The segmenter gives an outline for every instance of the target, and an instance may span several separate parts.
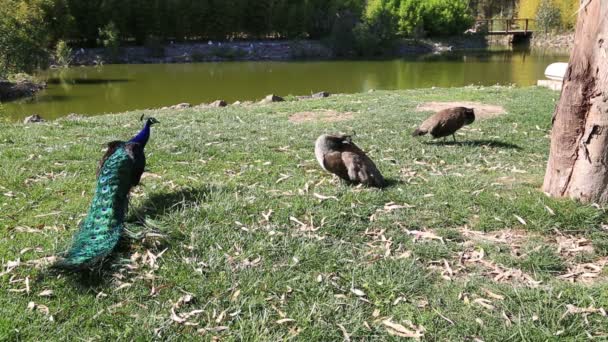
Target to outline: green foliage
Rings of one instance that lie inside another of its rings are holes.
[[[45,14],[39,1],[9,0],[0,0],[0,79],[8,77],[10,73],[26,72],[30,73],[37,68],[45,65],[48,57],[48,53],[46,48],[49,40],[49,35],[46,29]]]
[[[363,30],[376,37],[380,43],[393,41],[398,31],[398,6],[399,0],[370,0],[366,9],[364,20],[365,29]]]
[[[379,34],[381,41],[391,40],[391,35],[399,34],[407,36],[420,36],[426,33],[433,35],[457,35],[462,33],[473,24],[474,19],[470,12],[467,0],[430,0],[426,1],[414,0],[370,0],[365,11],[365,20],[371,27],[372,34]]]
[[[470,14],[467,0],[428,0],[424,2],[423,16],[424,27],[427,32],[432,35],[453,35],[462,34],[468,28],[472,26],[474,19]]]
[[[460,33],[462,27],[467,25],[469,16],[465,0],[433,0],[429,3],[418,0],[261,0],[256,1],[238,0],[130,0],[0,0],[7,4],[3,9],[14,8],[16,3],[36,9],[27,11],[42,24],[35,27],[46,30],[46,42],[55,43],[58,39],[93,46],[117,41],[118,35],[125,40],[133,39],[139,44],[145,44],[148,37],[156,37],[163,41],[169,40],[204,39],[222,40],[233,38],[289,38],[294,39],[309,38],[318,39],[332,35],[339,36],[339,32],[348,26],[353,30],[358,22],[365,26],[358,28],[359,36],[378,35],[377,40],[384,43],[399,35],[418,35],[426,28],[434,34],[445,34]],[[342,16],[347,16],[350,22],[345,22]],[[350,32],[350,40],[354,39],[354,32]],[[344,44],[355,46],[351,41]]]
[[[107,49],[110,58],[116,58],[120,51],[120,38],[118,29],[114,22],[110,22],[98,30],[98,44],[102,46]]]
[[[538,8],[536,15],[536,23],[538,28],[546,33],[550,31],[558,28],[560,24],[561,13],[559,8],[554,4],[552,0],[542,0]]]
[[[72,60],[72,50],[67,44],[64,40],[59,40],[56,45],[54,53],[54,56],[56,64],[63,67],[68,67]]]
[[[208,39],[221,40],[236,37],[256,37],[260,38],[273,37],[302,38],[307,37],[318,38],[329,35],[338,12],[348,9],[360,16],[365,5],[365,0],[259,0],[255,1],[239,0],[133,0],[129,1],[115,0],[44,0],[48,1],[67,1],[73,20],[75,29],[70,31],[64,38],[86,41],[91,44],[96,43],[99,28],[113,21],[124,39],[133,38],[140,44],[144,43],[146,37],[151,36],[180,41],[186,39]]]
[[[402,0],[399,7],[398,17],[399,31],[403,34],[410,36],[419,36],[423,35],[424,29],[423,15],[425,6],[422,6],[419,0]]]

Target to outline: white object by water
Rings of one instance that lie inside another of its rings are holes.
[[[561,63],[553,63],[548,66],[545,71],[545,76],[547,79],[559,81],[563,81],[563,79],[567,71],[568,65],[568,63],[563,63],[559,62]]]

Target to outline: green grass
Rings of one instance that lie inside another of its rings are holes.
[[[98,282],[51,273],[33,263],[64,250],[87,209],[93,191],[96,164],[107,141],[130,138],[140,127],[138,112],[76,120],[62,120],[36,125],[0,124],[0,256],[3,273],[11,262],[19,260],[21,265],[0,276],[0,340],[184,340],[188,338],[235,340],[343,340],[345,330],[353,340],[394,340],[382,323],[387,318],[408,328],[405,319],[426,329],[424,340],[585,340],[590,336],[608,336],[608,318],[595,314],[566,314],[567,306],[608,308],[608,288],[605,272],[592,283],[571,283],[558,278],[577,262],[594,262],[608,255],[608,233],[600,227],[605,221],[605,208],[549,198],[540,191],[547,159],[551,116],[558,94],[540,88],[468,87],[339,95],[325,99],[243,107],[144,112],[159,119],[147,149],[149,175],[133,193],[128,230],[160,233],[165,237],[148,236],[121,249],[111,269]],[[369,153],[392,185],[383,191],[346,186],[320,170],[313,155],[313,142],[321,132],[356,131],[355,142]],[[429,143],[428,139],[414,140],[408,133],[429,114],[414,111],[417,104],[433,100],[465,100],[504,105],[507,115],[476,122],[458,135],[459,144]],[[521,270],[542,283],[536,288],[518,280],[497,281],[482,264],[460,263],[460,255],[483,250],[486,262]],[[474,240],[461,232],[463,227],[489,234],[511,228],[529,235],[514,254],[514,245]],[[354,120],[329,123],[292,123],[287,119],[292,113],[327,109],[354,113]],[[591,239],[594,254],[569,257],[559,254],[553,241],[557,233]],[[179,324],[171,320],[171,307],[188,293],[194,299],[175,310],[181,314],[201,309],[187,321],[195,325]],[[415,231],[431,231],[444,240],[414,239]],[[409,209],[381,211],[388,202],[415,206]],[[153,266],[141,259],[148,251],[156,255],[164,251]],[[48,307],[49,315],[39,308],[27,310],[30,302]],[[490,307],[479,306],[479,298],[490,300]],[[338,198],[321,201],[314,193]],[[52,297],[38,296],[44,290],[53,290]],[[454,273],[444,273],[446,261]],[[504,298],[489,297],[487,290]],[[290,217],[307,224],[303,228]]]

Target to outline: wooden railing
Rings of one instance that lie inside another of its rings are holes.
[[[526,18],[513,18],[511,19],[482,19],[476,20],[475,31],[480,32],[486,32],[489,34],[529,34],[535,31],[535,20]]]

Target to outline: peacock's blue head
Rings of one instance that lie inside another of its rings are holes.
[[[154,124],[156,124],[161,123],[158,120],[153,117],[149,117],[144,121],[146,121],[146,125],[151,126]],[[144,117],[142,116],[141,120],[143,121]]]
[[[150,129],[152,125],[157,124],[160,122],[153,117],[149,117],[145,119],[145,123],[143,128],[136,136],[132,138],[129,142],[136,143],[140,144],[145,147],[149,139],[150,135]],[[144,121],[144,115],[142,115],[140,119],[140,121]]]

